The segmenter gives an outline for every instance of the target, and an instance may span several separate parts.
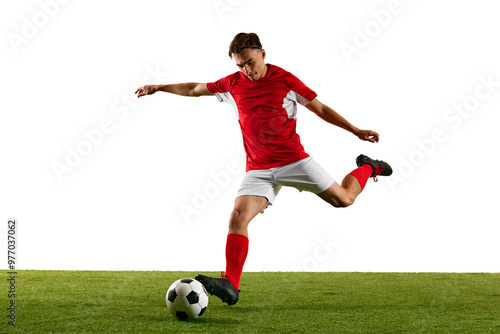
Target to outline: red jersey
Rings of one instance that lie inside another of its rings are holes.
[[[244,147],[247,155],[246,164],[246,171],[264,169],[283,166],[308,157],[300,141],[300,137],[296,132],[297,102],[303,105],[309,104],[318,95],[292,74],[275,65],[267,64],[268,70],[264,77],[256,81],[252,81],[240,72],[236,72],[217,81],[207,84],[207,88],[216,95],[220,102],[224,101],[230,104],[235,108],[243,137]]]

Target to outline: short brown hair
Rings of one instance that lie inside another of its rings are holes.
[[[232,60],[234,54],[238,53],[242,50],[246,48],[262,48],[260,40],[257,34],[253,33],[240,33],[235,36],[230,45],[229,50],[229,56]]]

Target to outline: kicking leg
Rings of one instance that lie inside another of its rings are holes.
[[[343,180],[341,186],[335,181],[328,189],[321,193],[317,194],[318,196],[330,204],[335,207],[345,207],[349,206],[354,203],[357,196],[361,193],[362,189],[360,184],[355,176],[348,174]]]
[[[335,207],[346,207],[351,205],[364,188],[367,182],[370,177],[376,177],[377,175],[388,176],[392,174],[392,168],[385,161],[375,160],[361,154],[356,160],[358,168],[354,170],[344,178],[341,185],[336,182],[325,191],[317,195]]]

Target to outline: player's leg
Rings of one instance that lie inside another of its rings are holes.
[[[234,206],[229,219],[229,229],[226,244],[226,274],[219,278],[214,278],[202,275],[197,275],[196,279],[202,282],[205,286],[208,292],[219,297],[222,301],[232,305],[238,301],[239,297],[239,285],[243,267],[248,253],[248,226],[250,222],[258,213],[263,211],[268,205],[272,204],[281,186],[276,184],[271,170],[253,170],[246,173],[237,194]]]
[[[243,268],[248,252],[249,239],[248,238],[248,225],[253,218],[267,206],[268,202],[266,197],[250,195],[244,195],[236,198],[234,207],[229,220],[229,228],[226,246],[226,274],[227,278],[233,285],[238,290]]]
[[[354,170],[344,178],[341,185],[335,182],[327,190],[317,195],[335,207],[346,207],[351,205],[364,188],[369,178],[372,177],[376,178],[378,175],[387,176],[392,175],[392,168],[385,161],[375,160],[361,154],[356,160],[358,168]]]
[[[200,281],[205,287],[209,293],[218,297],[229,305],[235,304],[239,298],[239,284],[243,268],[248,252],[248,247],[249,243],[248,236],[248,225],[253,218],[266,207],[268,203],[268,199],[262,196],[248,195],[244,195],[236,198],[234,207],[230,217],[228,234],[226,244],[226,273],[220,278],[215,278],[197,274],[196,279]]]
[[[229,222],[229,229],[228,234],[239,234],[248,237],[248,226],[251,220],[260,212],[265,208],[268,203],[268,199],[262,196],[248,195],[243,195],[236,198],[233,210],[232,211]]]
[[[354,176],[349,174],[343,180],[341,186],[336,182],[329,187],[328,189],[321,193],[316,194],[321,198],[330,204],[335,207],[345,207],[349,206],[354,203],[356,197],[360,194],[362,190],[361,186],[359,182]]]

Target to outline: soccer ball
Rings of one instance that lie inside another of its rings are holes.
[[[199,318],[205,311],[208,304],[208,295],[206,289],[199,281],[189,278],[184,278],[176,281],[169,288],[166,295],[166,302],[168,310],[176,317],[183,320],[190,318]]]

